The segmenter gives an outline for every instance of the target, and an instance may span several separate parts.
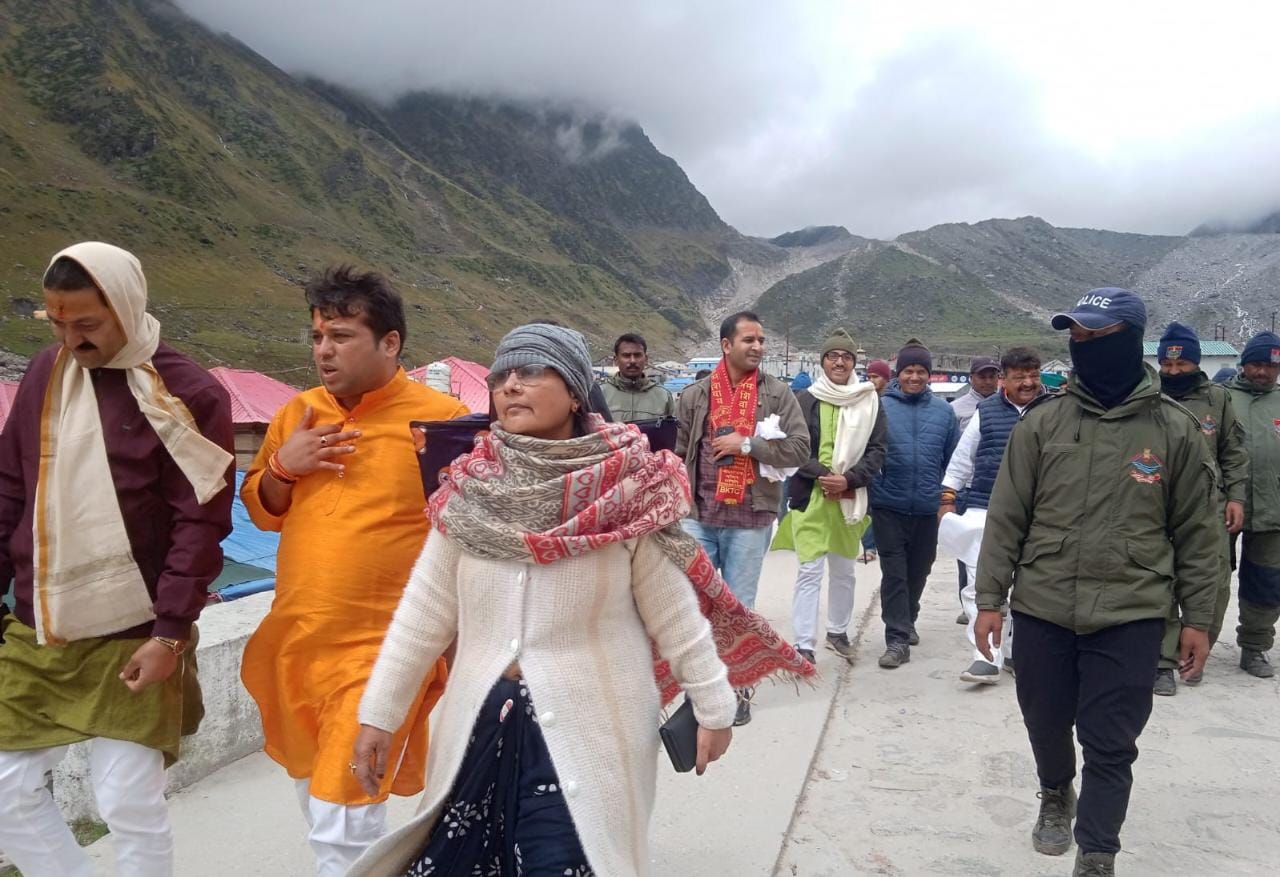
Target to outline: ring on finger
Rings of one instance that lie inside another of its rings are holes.
[[[358,765],[354,762],[349,762],[348,766],[351,773],[356,773],[358,769]]]
[[[328,437],[323,435],[319,440],[321,447],[327,447],[327,441]]]

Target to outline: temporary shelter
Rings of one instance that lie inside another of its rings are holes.
[[[238,469],[247,468],[264,440],[267,426],[280,407],[298,393],[296,389],[268,376],[255,371],[216,367],[209,371],[227,391],[231,399],[232,418],[235,429],[236,464]]]

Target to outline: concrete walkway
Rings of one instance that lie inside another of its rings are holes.
[[[1006,875],[1020,877],[1071,874],[1074,851],[1059,859],[1038,855],[1030,846],[1030,834],[1038,809],[1034,765],[1010,677],[995,686],[968,686],[957,679],[971,658],[963,628],[953,623],[957,612],[955,563],[939,559],[923,602],[918,645],[909,664],[888,672],[875,665],[884,643],[877,609],[862,640],[855,664],[842,680],[826,732],[779,863],[782,875]],[[1139,742],[1140,753],[1117,872],[1127,877],[1275,874],[1280,866],[1280,830],[1276,791],[1280,776],[1280,680],[1257,680],[1237,669],[1233,603],[1224,637],[1211,656],[1201,687],[1180,686],[1176,697],[1155,699],[1153,716]]]
[[[956,678],[970,658],[963,628],[953,623],[957,610],[954,560],[938,558],[918,626],[923,641],[903,668],[884,672],[874,663],[883,647],[877,600],[878,565],[859,565],[854,619],[860,637],[858,658],[852,667],[829,651],[819,652],[820,682],[814,690],[766,685],[758,694],[753,723],[737,732],[730,753],[703,777],[675,774],[661,755],[658,794],[651,832],[655,876],[874,875],[1068,875],[1072,856],[1050,859],[1032,852],[1028,838],[1037,808],[1034,769],[1010,679],[976,691]],[[1124,875],[1272,874],[1280,857],[1275,788],[1280,769],[1280,680],[1256,681],[1234,668],[1238,656],[1229,634],[1210,661],[1205,683],[1198,689],[1180,687],[1177,697],[1158,701],[1143,739],[1119,872]],[[277,766],[258,753],[223,769],[171,798],[181,877],[236,875],[308,875],[313,866],[292,786]],[[759,608],[788,636],[794,554],[770,554],[762,577]],[[90,848],[104,874],[113,874],[109,837]],[[393,798],[391,823],[408,819],[416,802]]]
[[[675,774],[663,752],[659,756],[657,801],[651,827],[654,874],[711,877],[772,874],[847,661],[825,650],[817,657],[822,677],[815,688],[765,684],[757,693],[752,723],[737,731],[729,754],[702,777]],[[240,760],[172,796],[170,803],[177,844],[177,874],[181,877],[224,877],[229,874],[298,877],[314,873],[313,858],[305,840],[305,826],[291,782],[277,765],[260,753]],[[796,566],[794,553],[767,554],[757,606],[784,635],[790,636],[790,602]],[[854,616],[856,624],[864,618],[879,582],[878,566],[857,564],[858,581]],[[103,874],[115,874],[109,836],[89,848]],[[418,800],[392,798],[389,823],[397,826],[411,817]]]

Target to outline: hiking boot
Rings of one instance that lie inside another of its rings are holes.
[[[1161,668],[1157,669],[1153,687],[1153,694],[1160,696],[1174,696],[1177,692],[1176,678],[1172,669]]]
[[[735,690],[739,700],[733,726],[738,727],[747,724],[751,721],[751,699],[754,694],[754,689],[749,687]]]
[[[887,669],[894,669],[910,661],[910,650],[909,646],[899,643],[895,643],[888,646],[878,661],[879,667]]]
[[[1242,649],[1239,666],[1249,674],[1259,678],[1270,678],[1274,676],[1274,671],[1265,652],[1249,649]]]
[[[989,685],[996,684],[1000,677],[1000,669],[995,665],[982,660],[975,660],[971,666],[960,674],[960,678],[963,682]]]
[[[1078,850],[1073,871],[1073,877],[1114,877],[1115,873],[1114,864],[1115,854],[1100,852],[1085,852]]]
[[[1033,848],[1044,855],[1061,855],[1070,848],[1072,836],[1071,823],[1075,815],[1076,797],[1072,784],[1069,783],[1059,788],[1042,788],[1038,794],[1041,801],[1039,815],[1032,832]]]
[[[908,640],[908,645],[913,646],[917,646],[920,642],[920,638],[916,630],[913,625],[909,633]]]
[[[847,634],[832,634],[828,633],[826,637],[826,646],[847,660],[852,661],[856,654],[856,650],[848,638]]]
[[[961,625],[967,626],[969,622],[968,616],[965,612],[961,612],[956,619],[956,624]]]
[[[816,664],[815,652],[811,649],[806,649],[797,647],[796,650],[798,654],[811,664]]]

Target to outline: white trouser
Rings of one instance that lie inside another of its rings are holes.
[[[102,819],[107,823],[115,850],[119,877],[170,877],[173,873],[173,841],[164,793],[165,773],[163,753],[139,744],[107,738],[94,738],[90,744],[90,770],[94,793]],[[64,821],[46,785],[46,775],[66,756],[68,746],[42,749],[0,752],[0,847],[26,877],[92,877],[94,869]]]
[[[361,854],[386,832],[386,803],[357,806],[348,806],[321,800],[311,796],[309,779],[295,780],[296,790],[303,813],[309,827],[308,840],[316,856],[316,874],[320,877],[344,877]]]
[[[828,633],[835,635],[847,633],[853,611],[855,579],[855,560],[830,552],[823,557],[799,564],[793,599],[793,626],[796,648],[814,650],[820,616],[820,598],[824,561],[829,568],[828,607]]]
[[[975,630],[977,616],[976,593],[977,566],[966,566],[968,574],[967,584],[961,593],[962,606],[969,619],[967,627],[968,638],[974,649],[973,656],[975,661],[988,661],[977,649],[977,642]],[[989,638],[988,644],[992,649],[993,656],[997,667],[1003,669],[1005,660],[1012,655],[1013,635],[1013,619],[1011,613],[1006,613],[1002,630],[1001,644],[998,649],[992,645]]]

